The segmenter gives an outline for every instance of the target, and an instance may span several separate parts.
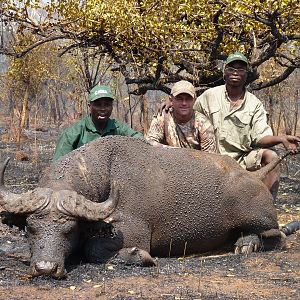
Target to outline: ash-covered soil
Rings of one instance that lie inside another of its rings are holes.
[[[103,265],[79,263],[68,265],[68,277],[63,280],[56,280],[49,278],[31,278],[27,273],[29,262],[29,249],[24,232],[19,232],[18,228],[0,224],[0,299],[177,299],[300,299],[300,233],[289,236],[286,250],[254,253],[249,256],[234,255],[231,249],[224,249],[200,256],[173,258],[157,258],[157,266],[148,268],[103,264]],[[19,146],[13,143],[0,142],[0,163],[8,156],[12,158],[5,174],[5,184],[11,191],[22,192],[34,188],[43,171],[50,163],[57,136],[57,132],[28,132],[28,139]],[[279,224],[285,224],[293,220],[300,220],[300,156],[288,158],[282,167],[282,177],[279,195],[276,204],[278,214]]]

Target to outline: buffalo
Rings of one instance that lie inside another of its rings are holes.
[[[4,173],[7,161],[3,164],[0,181],[0,204],[6,211],[26,218],[26,225],[31,252],[30,270],[33,276],[48,275],[58,278],[66,276],[65,261],[68,256],[77,249],[82,249],[87,261],[101,263],[114,261],[151,267],[156,261],[152,257],[177,256],[205,252],[230,244],[234,247],[237,254],[284,246],[285,236],[279,229],[272,195],[262,181],[265,175],[280,162],[281,158],[258,171],[249,172],[241,168],[238,163],[229,157],[187,149],[156,148],[141,140],[128,137],[112,136],[98,139],[71,152],[52,164],[40,181],[37,188],[22,194],[13,194],[4,185]]]

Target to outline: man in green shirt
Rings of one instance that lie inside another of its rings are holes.
[[[110,119],[111,113],[112,115],[114,97],[111,91],[110,87],[97,85],[90,92],[88,100],[89,100],[89,106],[90,114],[81,120],[75,123],[66,129],[64,130],[57,143],[53,159],[54,162],[62,156],[92,141],[97,138],[112,135],[116,135],[129,136],[139,138],[143,138],[143,134],[134,130],[127,125],[114,119]]]

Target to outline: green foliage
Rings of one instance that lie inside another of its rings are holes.
[[[100,52],[108,53],[121,67],[122,72],[128,83],[135,81],[145,83],[149,81],[157,87],[159,82],[168,82],[176,80],[184,76],[198,85],[203,84],[211,85],[218,81],[221,77],[218,61],[223,59],[231,52],[239,50],[245,53],[251,60],[252,66],[256,68],[271,58],[275,58],[278,63],[287,67],[299,67],[299,57],[296,49],[299,47],[299,35],[297,31],[300,27],[298,0],[248,0],[240,1],[226,0],[222,1],[186,0],[147,0],[143,1],[123,0],[82,1],[78,0],[50,1],[46,4],[42,4],[38,1],[19,1],[19,6],[14,5],[15,0],[9,0],[4,6],[5,17],[18,22],[20,31],[30,30],[44,37],[54,36],[59,34],[68,39],[73,46],[84,47],[98,47]],[[41,18],[35,18],[35,11],[40,11]]]
[[[32,50],[26,56],[18,58],[13,57],[9,59],[9,67],[6,74],[8,86],[10,87],[16,99],[22,98],[27,87],[29,88],[31,95],[35,95],[36,98],[43,94],[45,85],[51,85],[58,82],[63,83],[67,83],[74,79],[75,74],[80,72],[79,70],[74,62],[74,58],[69,55],[62,58],[58,56],[59,47],[54,43],[48,43]],[[16,51],[21,47],[25,47],[36,41],[36,37],[29,33],[17,36],[16,45]]]

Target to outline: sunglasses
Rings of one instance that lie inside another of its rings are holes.
[[[226,66],[225,71],[229,73],[233,73],[235,72],[240,75],[245,75],[248,71],[246,69],[238,68],[238,69],[231,67],[227,67]]]

